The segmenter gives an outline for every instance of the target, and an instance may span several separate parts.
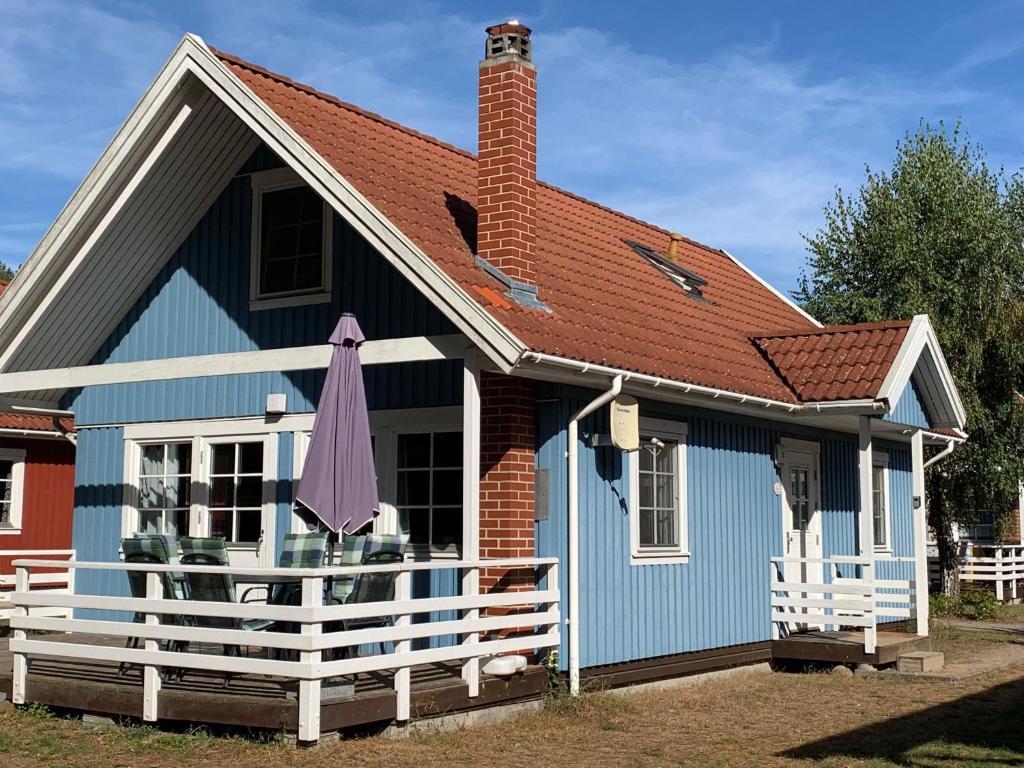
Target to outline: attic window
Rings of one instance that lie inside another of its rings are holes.
[[[290,169],[276,169],[252,175],[252,244],[250,309],[259,309],[325,302],[330,301],[331,208]]]
[[[645,258],[654,266],[678,285],[691,297],[697,299],[703,299],[702,287],[707,284],[707,280],[669,260],[648,246],[634,241],[626,240],[626,244],[637,253]]]

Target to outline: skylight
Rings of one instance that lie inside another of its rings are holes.
[[[703,299],[702,287],[707,284],[707,280],[659,254],[649,246],[633,241],[624,241],[636,252],[645,258],[654,266],[678,285],[690,296],[697,299]]]

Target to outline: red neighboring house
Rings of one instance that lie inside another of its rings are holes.
[[[14,588],[14,570],[10,562],[17,557],[38,556],[65,558],[71,556],[75,450],[73,418],[54,413],[35,412],[0,401],[0,620],[9,609],[1,594]],[[65,572],[60,574],[33,573],[33,585],[49,584],[58,589],[67,585]],[[0,294],[9,284],[0,280]]]

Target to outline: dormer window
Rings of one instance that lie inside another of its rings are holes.
[[[250,308],[257,309],[328,302],[330,298],[332,213],[330,207],[290,169],[275,169],[252,174],[252,240]]]
[[[677,263],[666,258],[647,245],[627,240],[626,243],[637,253],[645,258],[655,267],[683,289],[691,297],[697,299],[703,299],[702,287],[707,285],[707,280],[696,274],[684,268]]]

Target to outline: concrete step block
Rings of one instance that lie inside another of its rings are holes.
[[[939,672],[944,668],[944,656],[942,652],[928,651],[914,651],[901,654],[897,659],[897,671],[908,673],[922,673]]]

